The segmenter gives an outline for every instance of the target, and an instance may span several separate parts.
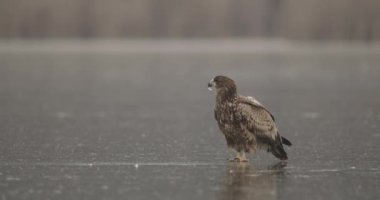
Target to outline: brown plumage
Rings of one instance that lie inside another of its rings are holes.
[[[217,76],[208,83],[210,91],[214,86],[216,90],[216,101],[214,111],[214,115],[219,127],[225,138],[229,147],[237,151],[237,156],[232,161],[248,161],[244,153],[254,153],[259,149],[263,149],[268,151],[281,160],[288,160],[287,154],[283,148],[283,144],[290,146],[291,142],[285,138],[281,137],[276,126],[274,117],[262,104],[252,97],[246,97],[238,94],[236,86],[233,80],[225,76]]]

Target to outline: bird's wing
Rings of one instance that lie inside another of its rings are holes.
[[[238,99],[238,103],[242,103],[246,104],[259,108],[263,109],[269,114],[273,121],[275,121],[275,119],[273,115],[256,99],[255,98],[250,96],[246,97],[246,96],[239,95]]]
[[[263,105],[253,98],[249,97],[239,96],[237,103],[237,110],[238,114],[242,119],[242,125],[252,133],[264,140],[268,140],[268,139],[272,141],[276,140],[278,134],[277,128],[275,124],[273,115],[269,113],[269,112]]]

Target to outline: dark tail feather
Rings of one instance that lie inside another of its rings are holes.
[[[282,141],[282,143],[288,146],[291,146],[292,144],[289,140],[284,137],[281,137]]]
[[[286,160],[288,159],[287,154],[284,149],[282,145],[280,144],[273,146],[271,150],[271,151],[273,155],[281,160]]]

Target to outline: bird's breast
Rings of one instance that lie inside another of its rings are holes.
[[[235,110],[233,104],[234,103],[227,102],[229,103],[221,104],[217,105],[215,108],[215,117],[220,127],[221,128],[225,130],[231,130],[233,129],[236,122]]]

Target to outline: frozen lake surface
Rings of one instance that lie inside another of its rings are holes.
[[[0,43],[0,199],[241,199],[380,199],[380,49],[362,44],[329,45],[253,42],[234,42],[210,43],[203,41],[171,42],[107,42],[78,44],[61,42]],[[293,142],[293,146],[287,149],[290,161],[283,163],[264,151],[250,156],[250,164],[229,163],[226,159],[234,155],[229,152],[213,118],[214,93],[207,91],[207,82],[213,77],[220,74],[227,75],[236,80],[240,94],[254,96],[270,109],[275,116],[281,134]]]

